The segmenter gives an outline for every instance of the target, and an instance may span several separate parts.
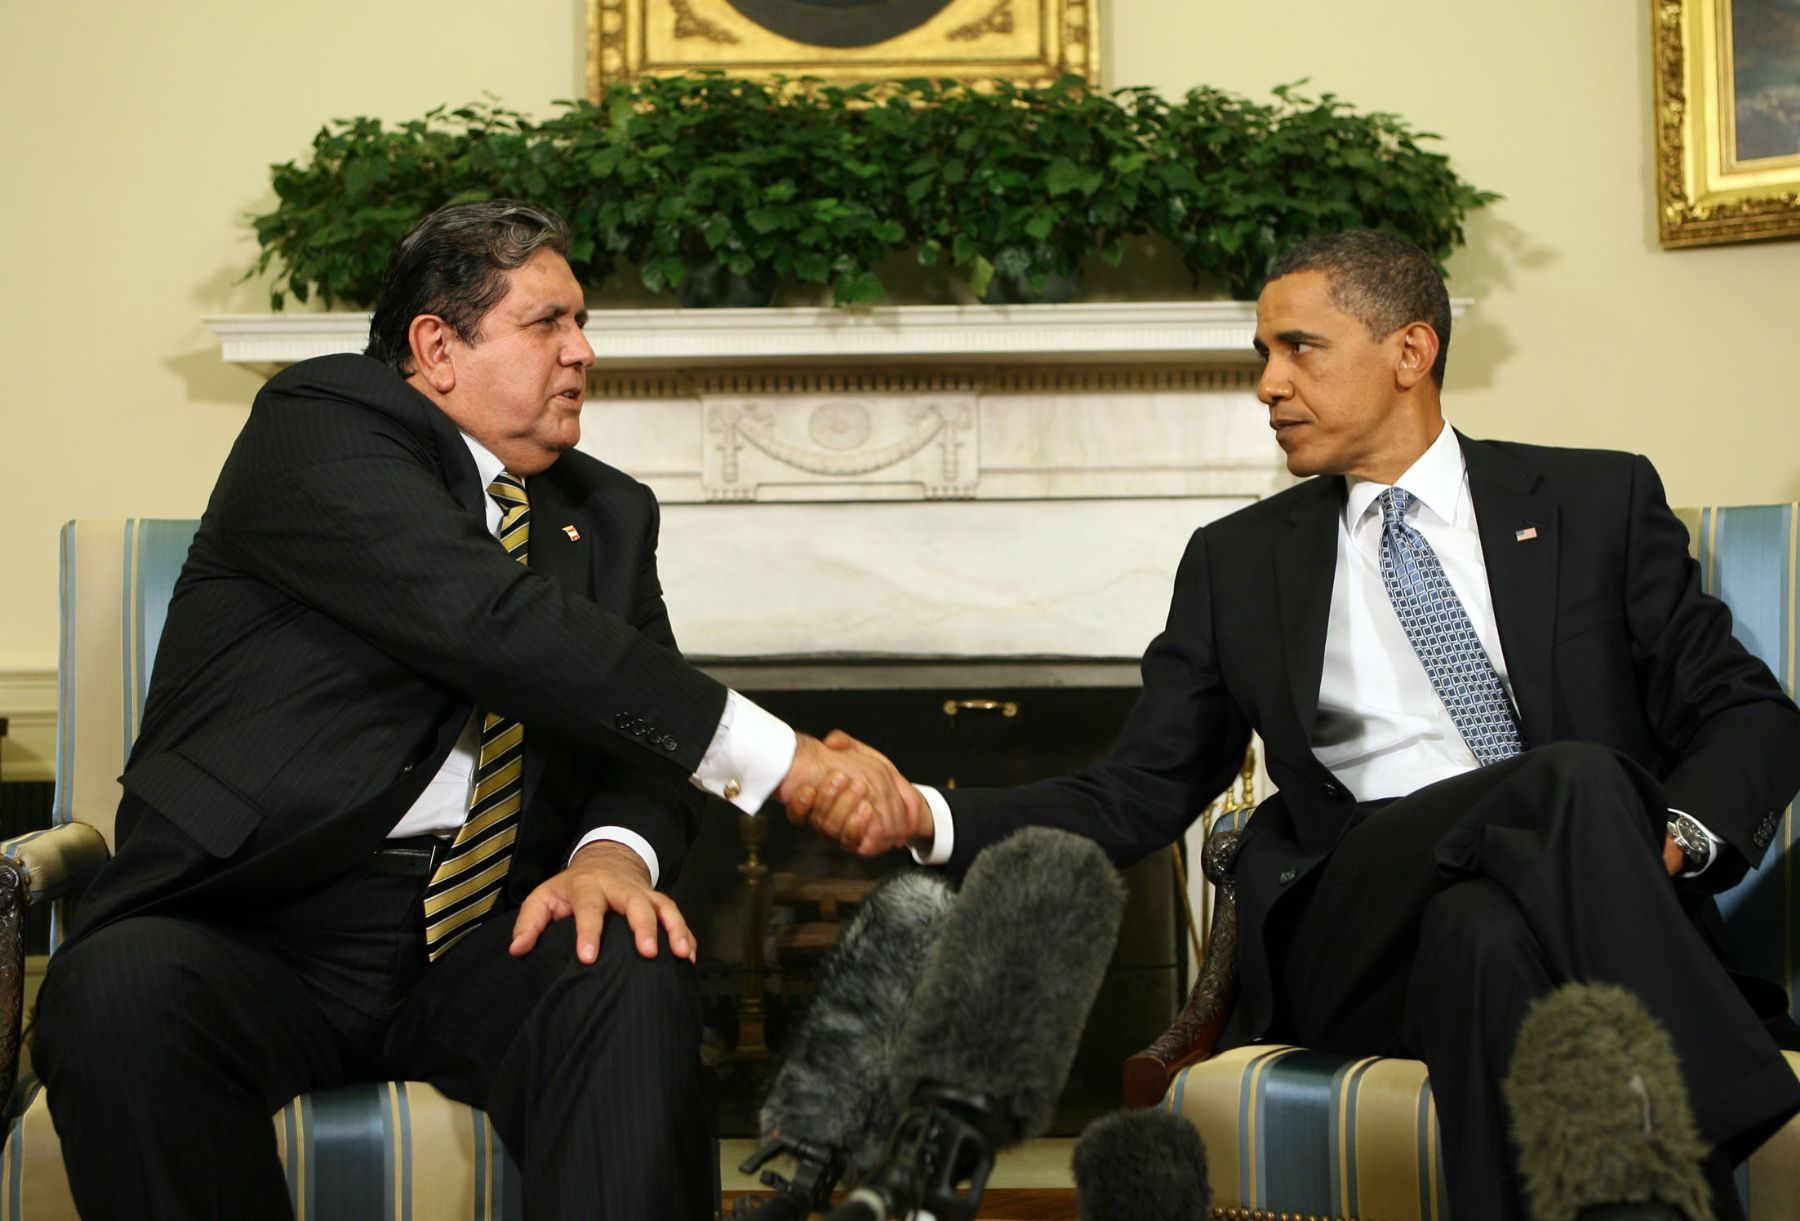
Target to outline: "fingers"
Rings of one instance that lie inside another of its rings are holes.
[[[534,948],[540,935],[554,920],[566,917],[569,913],[568,903],[547,882],[535,889],[522,904],[515,919],[509,951],[515,957],[523,956]]]
[[[597,843],[582,849],[567,868],[538,887],[525,900],[515,920],[510,952],[517,957],[529,953],[551,921],[574,917],[577,960],[590,965],[597,961],[607,915],[615,911],[624,917],[639,955],[654,958],[660,952],[659,932],[666,932],[673,955],[693,961],[697,960],[697,942],[673,898],[651,889],[647,872],[635,854],[617,844]]]

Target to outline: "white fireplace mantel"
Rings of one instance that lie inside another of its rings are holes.
[[[760,657],[1135,658],[1162,624],[1175,565],[1193,528],[1291,484],[1255,393],[1254,306],[1233,301],[1050,305],[594,311],[586,329],[597,355],[583,417],[582,448],[648,483],[664,506],[658,562],[672,617],[687,652],[746,661]],[[311,356],[362,350],[367,314],[207,317],[227,360],[264,372]]]
[[[1230,301],[1013,305],[880,306],[871,308],[675,309],[596,310],[586,328],[601,370],[770,365],[800,361],[834,363],[976,362],[981,364],[1228,362],[1253,362],[1254,304]],[[222,340],[225,361],[254,365],[279,365],[323,354],[362,350],[369,321],[366,313],[300,313],[289,315],[213,315],[203,320]]]

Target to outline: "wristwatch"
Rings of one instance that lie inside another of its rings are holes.
[[[1700,870],[1710,863],[1714,849],[1712,841],[1700,822],[1688,814],[1676,812],[1672,813],[1667,823],[1667,833],[1684,854],[1686,865],[1685,872],[1692,873]]]

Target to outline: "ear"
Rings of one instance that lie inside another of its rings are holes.
[[[1440,348],[1439,338],[1432,327],[1423,321],[1416,321],[1400,329],[1396,334],[1399,346],[1398,359],[1395,368],[1396,381],[1402,389],[1410,390],[1422,380],[1429,378]]]
[[[408,337],[415,375],[441,394],[448,394],[455,386],[456,374],[451,355],[451,340],[455,336],[448,324],[438,315],[422,314],[414,317],[408,328]]]

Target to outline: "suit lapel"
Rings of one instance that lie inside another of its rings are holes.
[[[525,480],[531,515],[529,566],[536,573],[554,580],[567,592],[586,597],[592,595],[591,574],[596,530],[580,528],[571,502],[550,471]],[[533,749],[532,735],[528,732],[522,780],[524,808],[529,809],[548,758],[545,750]]]
[[[1309,741],[1317,710],[1337,552],[1337,528],[1344,498],[1344,482],[1340,477],[1316,480],[1314,493],[1289,514],[1287,533],[1277,539],[1275,562],[1283,653],[1302,741]]]
[[[1550,740],[1553,690],[1552,659],[1560,529],[1558,507],[1540,488],[1539,476],[1496,448],[1458,435],[1466,463],[1497,628],[1527,746]]]

